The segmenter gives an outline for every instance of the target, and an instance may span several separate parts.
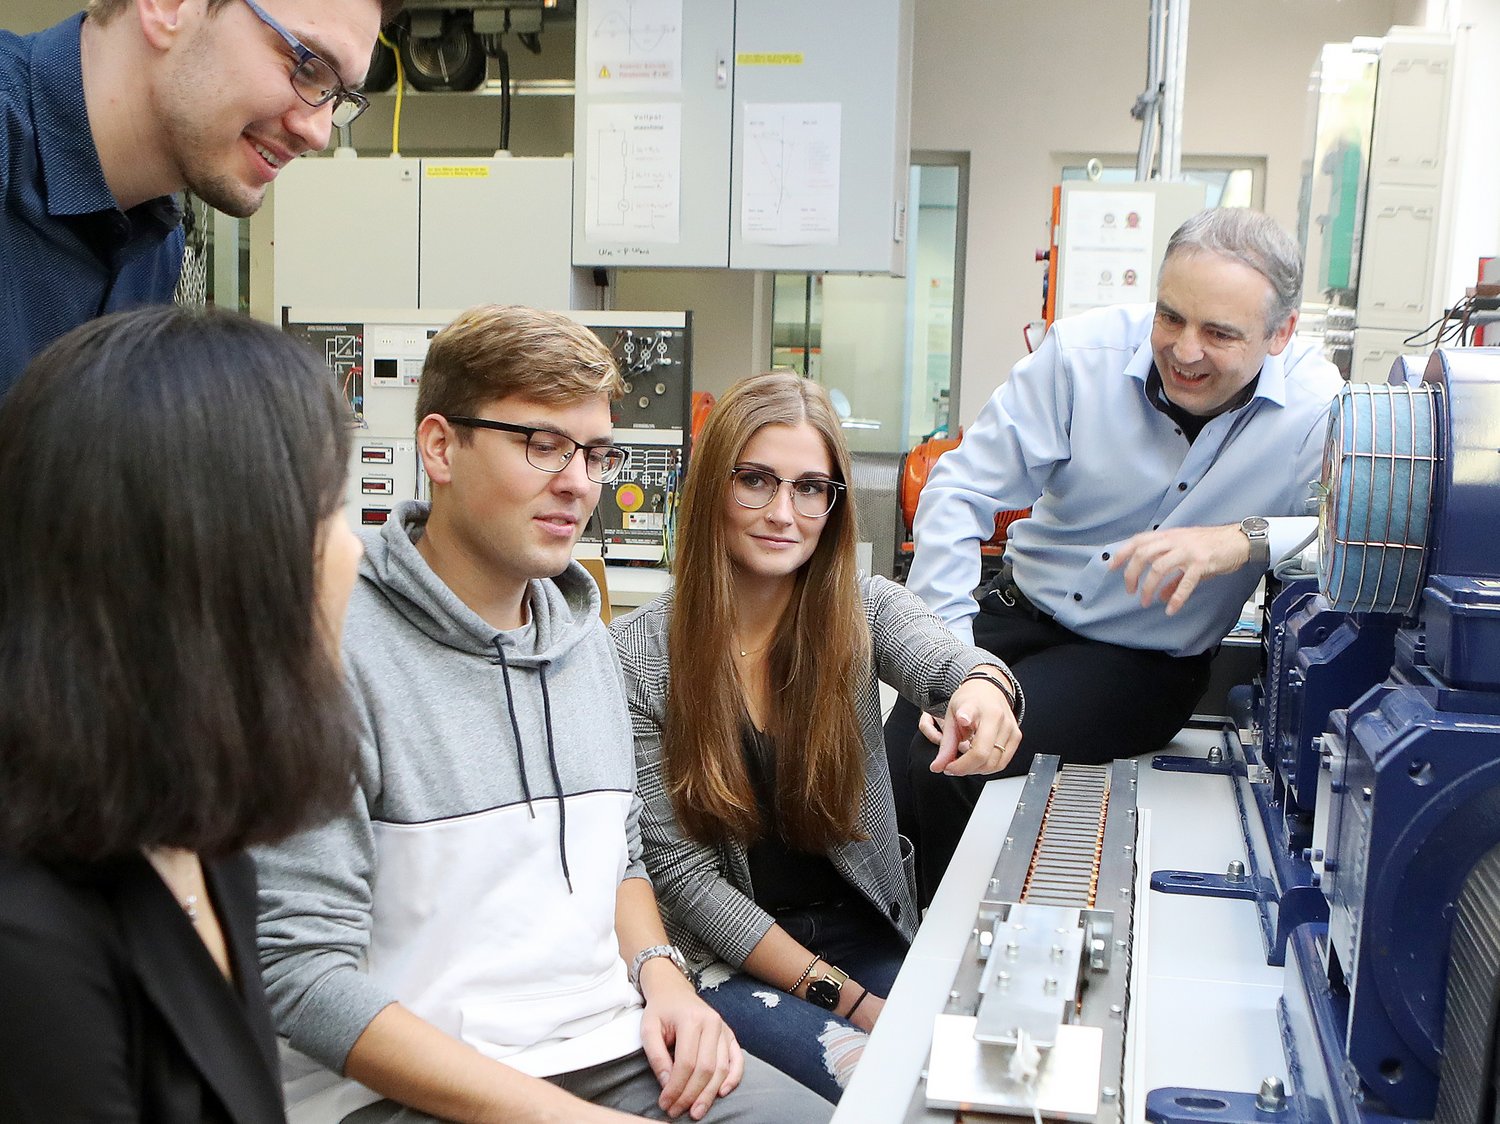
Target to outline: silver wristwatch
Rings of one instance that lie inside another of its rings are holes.
[[[1262,570],[1270,565],[1269,521],[1261,516],[1249,516],[1240,521],[1239,528],[1249,541],[1250,549],[1249,561],[1255,564]]]
[[[629,972],[629,981],[636,990],[640,991],[640,974],[643,966],[649,960],[660,957],[669,959],[696,988],[696,981],[679,949],[669,943],[647,947],[637,953],[632,962]]]

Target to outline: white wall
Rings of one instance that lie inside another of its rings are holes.
[[[1020,327],[1039,309],[1042,266],[1034,261],[1034,251],[1046,246],[1051,188],[1058,174],[1056,152],[1135,153],[1140,128],[1127,112],[1144,84],[1147,3],[1100,3],[1095,0],[923,0],[917,5],[912,148],[970,151],[970,204],[959,420],[968,423],[1023,352]],[[1415,5],[1404,0],[1199,0],[1191,6],[1183,133],[1184,153],[1266,156],[1266,209],[1289,229],[1295,229],[1308,75],[1321,43],[1385,32],[1392,23],[1413,22]]]

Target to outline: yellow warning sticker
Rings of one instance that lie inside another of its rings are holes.
[[[428,178],[489,178],[491,169],[486,165],[461,165],[434,164],[426,166],[425,173]]]
[[[739,66],[800,66],[804,64],[804,53],[798,52],[754,53],[746,52],[737,54],[736,61]]]
[[[601,66],[598,77],[602,79],[609,79],[611,76],[608,66]]]

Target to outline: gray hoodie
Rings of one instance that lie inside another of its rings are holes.
[[[425,527],[427,504],[405,503],[365,542],[366,552],[346,623],[343,655],[362,728],[358,785],[347,815],[257,854],[261,882],[260,957],[278,1031],[290,1042],[285,1071],[290,1114],[295,1121],[334,1120],[377,1097],[360,1085],[337,1079],[349,1049],[379,1011],[394,1000],[491,1057],[540,1075],[574,1070],[625,1055],[639,1047],[639,998],[627,980],[614,929],[615,896],[621,879],[642,876],[630,725],[615,650],[600,619],[598,589],[576,562],[555,579],[530,582],[528,627],[502,634],[479,618],[432,572],[413,544]]]

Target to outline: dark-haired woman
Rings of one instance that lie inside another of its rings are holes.
[[[285,335],[244,318],[167,307],[108,316],[73,331],[33,360],[0,409],[0,680],[7,692],[0,719],[0,1118],[7,1122],[127,1121],[268,1124],[284,1120],[275,1046],[255,954],[255,873],[242,848],[281,837],[347,802],[356,748],[337,665],[337,637],[361,548],[339,512],[348,446],[345,412],[322,365]]]
[[[915,597],[888,580],[857,576],[849,456],[836,415],[823,388],[789,373],[743,379],[718,402],[695,445],[682,500],[673,592],[614,624],[635,728],[645,856],[672,937],[703,976],[702,996],[724,1016],[745,1048],[836,1102],[876,1020],[918,922],[911,868],[904,862],[882,745],[877,677],[927,710],[946,711],[945,741],[934,767],[956,775],[993,772],[1009,761],[1019,741],[1020,688],[988,654],[960,644]]]

